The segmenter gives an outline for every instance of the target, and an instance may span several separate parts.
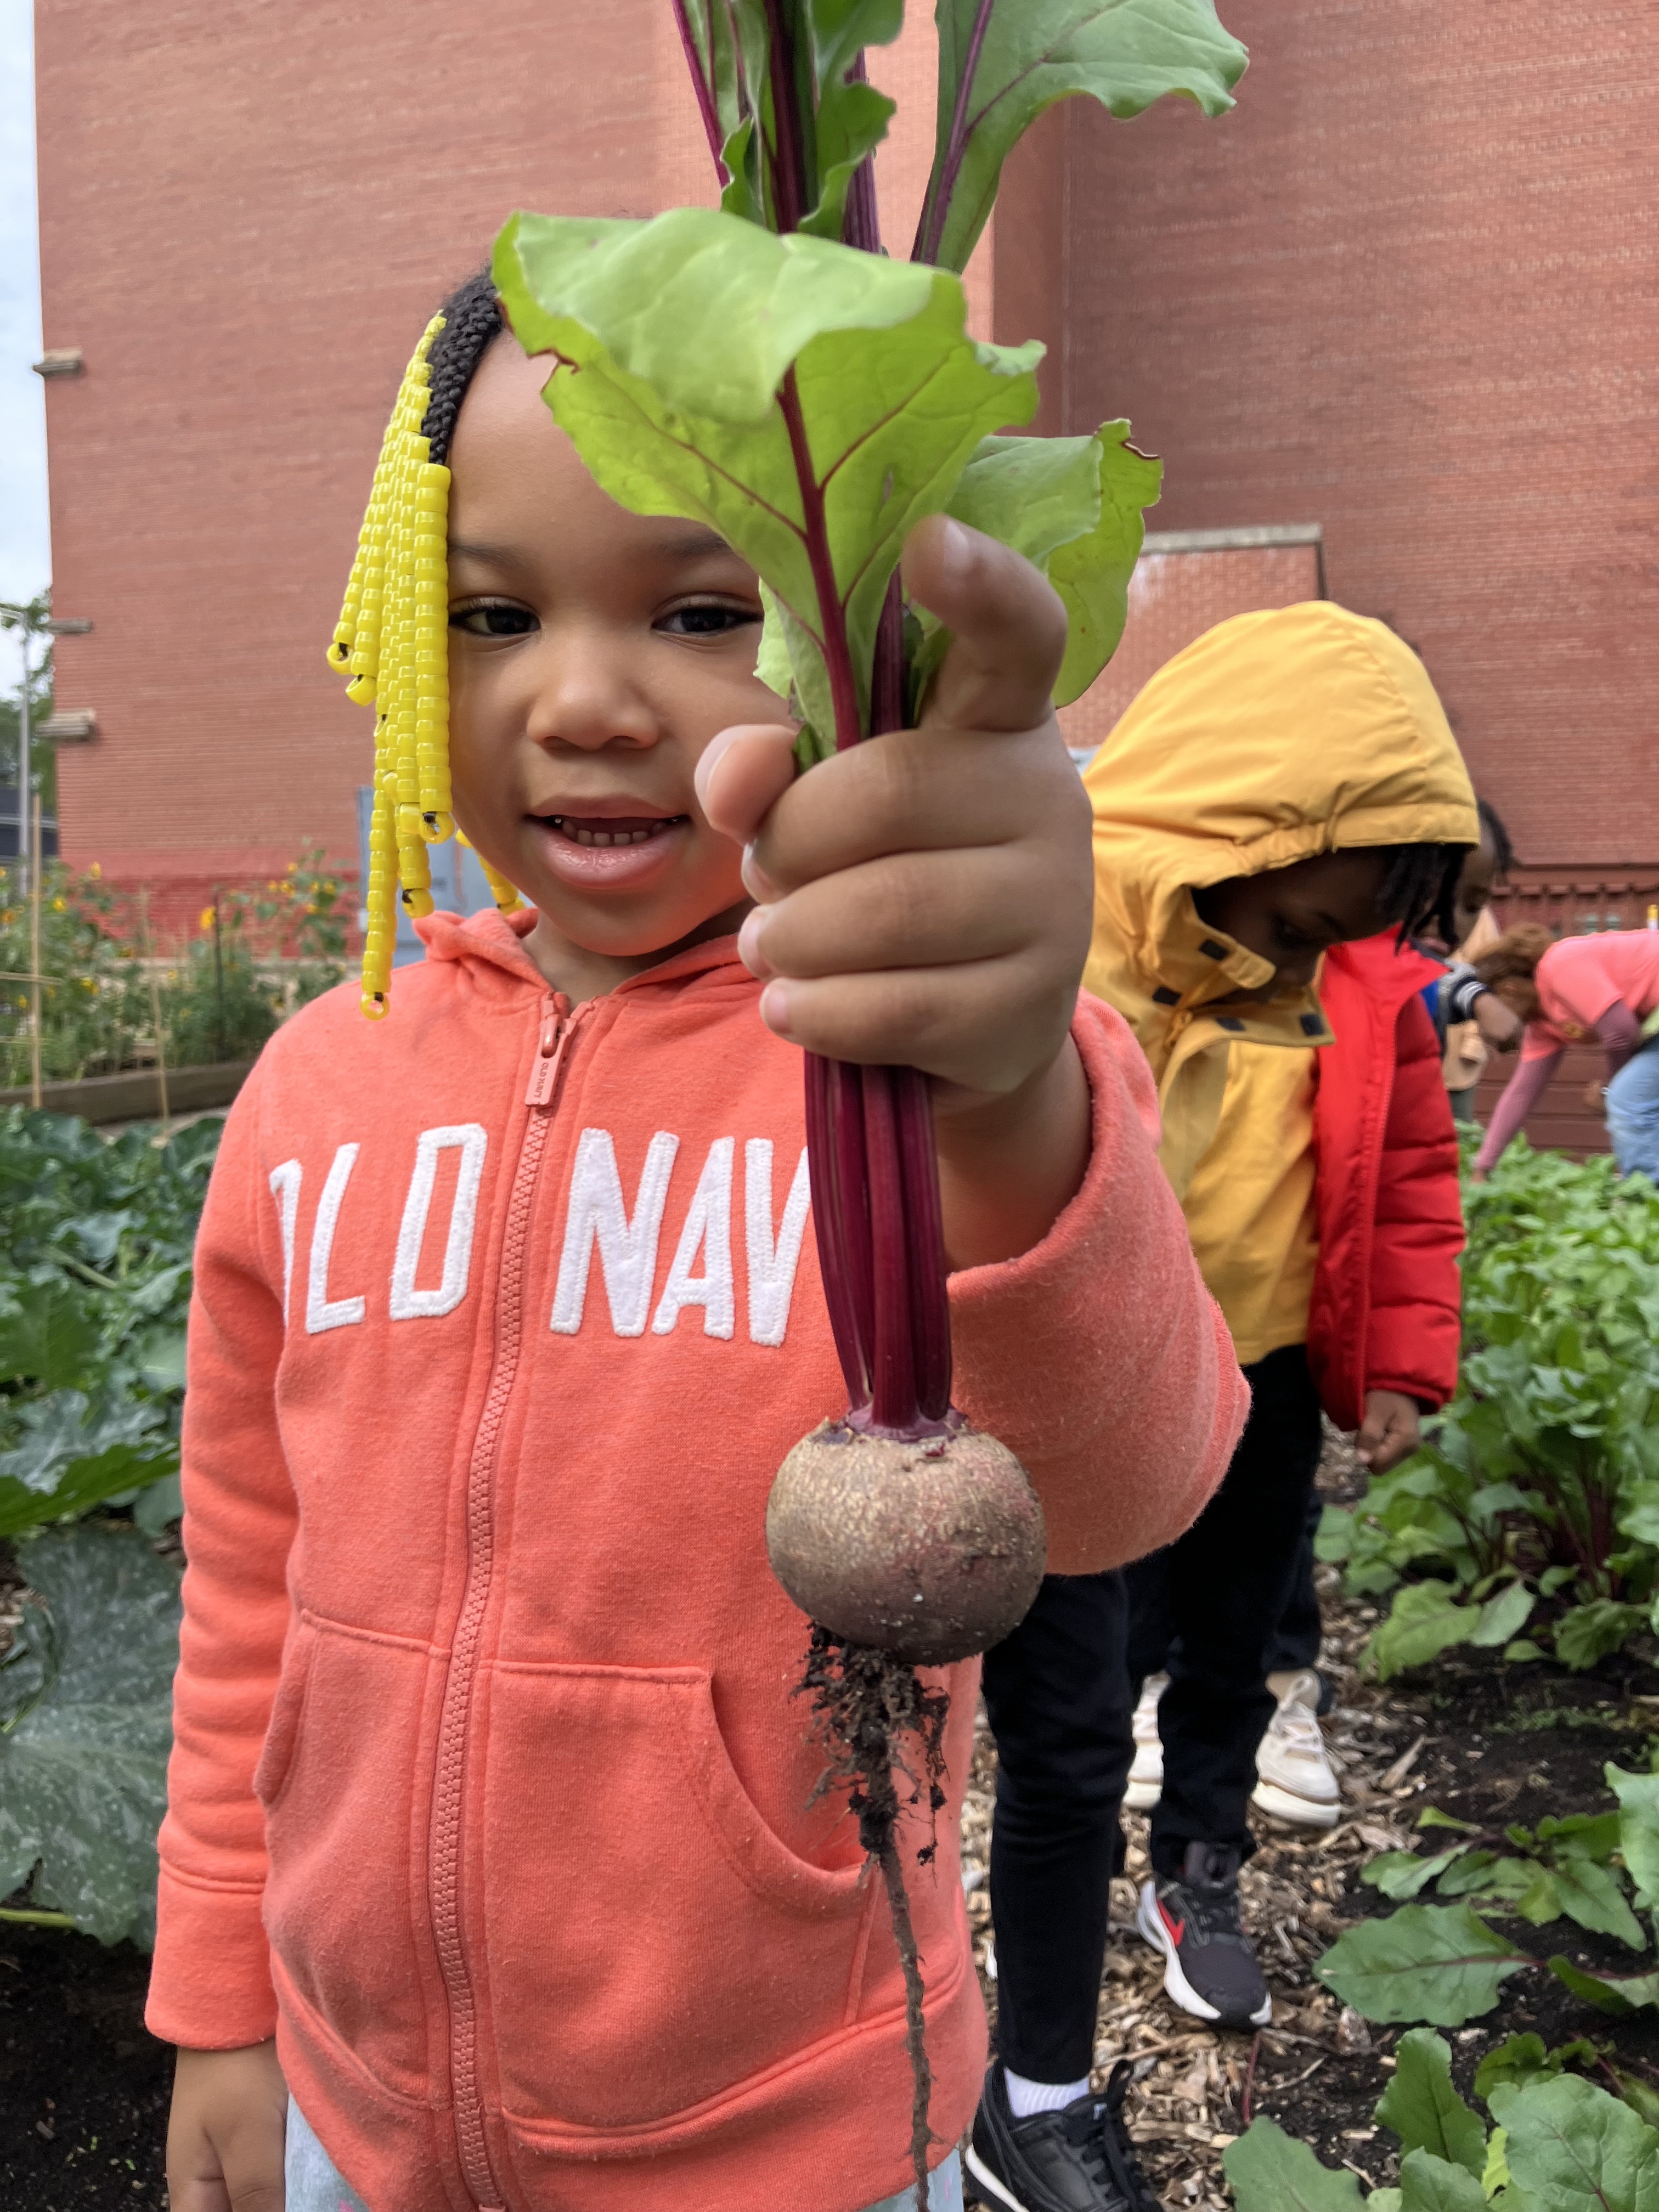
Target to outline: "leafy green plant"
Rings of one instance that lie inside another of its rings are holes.
[[[16,1638],[0,1661],[0,1899],[23,1893],[0,1918],[59,1920],[111,1942],[128,1936],[147,1948],[154,1940],[156,1849],[171,1734],[171,1682],[178,1656],[179,1561],[161,1558],[132,1527],[88,1525],[35,1534],[19,1550],[31,1592]]]
[[[1369,1663],[1383,1680],[1460,1644],[1499,1648],[1515,1661],[1539,1657],[1548,1645],[1562,1665],[1582,1670],[1652,1623],[1659,1592],[1659,1193],[1643,1177],[1620,1178],[1611,1158],[1577,1164],[1516,1144],[1486,1183],[1465,1189],[1469,1240],[1463,1263],[1464,1340],[1459,1391],[1419,1455],[1371,1482],[1355,1509],[1328,1510],[1320,1537],[1322,1556],[1344,1561],[1351,1595],[1395,1594],[1368,1648]]]
[[[1455,2027],[1493,2010],[1506,1978],[1542,1966],[1567,1988],[1603,2013],[1620,2014],[1659,2004],[1659,1969],[1650,1933],[1659,1890],[1659,1773],[1627,1772],[1609,1762],[1604,1772],[1617,1809],[1543,1819],[1534,1830],[1516,1824],[1490,1832],[1431,1808],[1420,1817],[1419,1827],[1455,1833],[1458,1840],[1425,1856],[1396,1850],[1369,1862],[1362,1878],[1389,1899],[1416,1899],[1430,1890],[1452,1904],[1403,1904],[1399,1911],[1346,1930],[1317,1964],[1317,1975],[1346,2002],[1376,2021],[1425,2021]],[[1591,1972],[1558,1954],[1544,1962],[1504,1938],[1474,1907],[1497,1918],[1515,1917],[1539,1926],[1568,1918],[1588,1931],[1613,1938],[1648,1960],[1641,1971],[1621,1976]]]
[[[1376,2109],[1376,2122],[1397,2136],[1401,2151],[1398,2186],[1364,2191],[1352,2171],[1327,2169],[1307,2145],[1291,2140],[1271,2119],[1259,2118],[1224,2154],[1223,2165],[1239,2212],[1650,2212],[1659,2203],[1659,2133],[1631,2100],[1549,2063],[1540,2038],[1510,2039],[1537,2045],[1538,2059],[1506,2050],[1504,2065],[1483,2065],[1475,2086],[1497,2124],[1490,2131],[1452,2085],[1449,2048],[1439,2036],[1419,2029],[1401,2039],[1394,2078]]]
[[[13,1109],[0,1114],[0,1537],[82,1513],[94,1504],[161,1483],[146,1519],[173,1504],[184,1380],[184,1345],[193,1237],[222,1126],[216,1117],[195,1123],[160,1144],[143,1127],[106,1142],[82,1121]]]

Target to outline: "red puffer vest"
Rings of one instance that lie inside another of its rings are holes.
[[[1336,947],[1326,957],[1318,993],[1335,1041],[1318,1052],[1315,1131],[1319,1254],[1307,1339],[1310,1364],[1328,1413],[1345,1431],[1360,1425],[1367,1390],[1392,1389],[1438,1408],[1455,1389],[1460,1339],[1460,1255],[1463,1242],[1457,1146],[1435,1030],[1419,994],[1439,971],[1435,963],[1413,951],[1396,951],[1392,933]]]

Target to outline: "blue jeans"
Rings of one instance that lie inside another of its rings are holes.
[[[363,2200],[344,2182],[294,2101],[289,2100],[286,2154],[286,2212],[368,2212]],[[955,2151],[931,2176],[930,2212],[964,2212],[959,2157]],[[867,2212],[915,2212],[915,2191],[909,2189],[867,2209]]]
[[[1626,1174],[1640,1172],[1659,1184],[1659,1039],[1644,1045],[1615,1075],[1606,1089],[1607,1126],[1620,1168]]]

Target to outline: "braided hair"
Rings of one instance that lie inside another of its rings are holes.
[[[433,462],[447,465],[459,409],[483,356],[505,325],[492,271],[486,266],[468,277],[452,292],[440,310],[443,325],[433,342],[428,356],[430,374],[429,394],[421,426]]]
[[[1384,874],[1377,901],[1378,917],[1382,925],[1398,924],[1401,945],[1413,934],[1431,924],[1445,944],[1455,943],[1458,934],[1455,910],[1456,890],[1464,860],[1472,848],[1462,843],[1410,843],[1378,848],[1384,861]]]
[[[387,1012],[398,907],[418,917],[434,910],[427,848],[451,836],[448,704],[447,459],[460,407],[481,358],[506,325],[488,269],[466,278],[428,325],[405,373],[385,437],[342,612],[328,651],[330,666],[349,676],[348,697],[377,709],[362,1005],[375,1018]],[[517,890],[478,855],[499,908],[508,912],[520,904]]]

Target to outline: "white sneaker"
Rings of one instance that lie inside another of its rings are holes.
[[[1257,1782],[1251,1802],[1263,1813],[1295,1825],[1317,1829],[1332,1829],[1340,1818],[1339,1784],[1324,1746],[1316,1713],[1322,1686],[1318,1674],[1312,1668],[1269,1674],[1267,1685],[1277,1698],[1277,1708],[1256,1753]]]
[[[1132,1721],[1135,1749],[1123,1800],[1126,1808],[1144,1812],[1154,1807],[1161,1797],[1163,1777],[1163,1751],[1158,1721],[1158,1705],[1169,1680],[1167,1674],[1160,1674],[1146,1678]]]

